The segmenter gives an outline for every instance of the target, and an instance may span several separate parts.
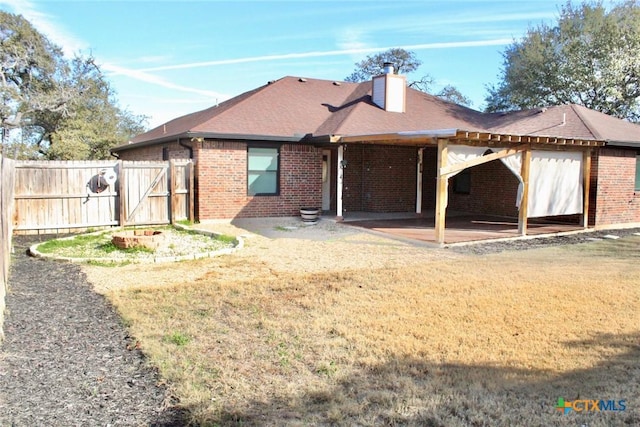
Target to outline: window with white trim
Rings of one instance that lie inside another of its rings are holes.
[[[279,195],[279,148],[271,147],[248,147],[247,152],[247,192],[249,196],[274,195]]]

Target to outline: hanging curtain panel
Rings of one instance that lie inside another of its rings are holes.
[[[582,214],[583,203],[582,152],[532,150],[529,180],[528,217],[538,217],[577,214]],[[447,161],[449,165],[459,164],[482,156],[487,150],[498,151],[487,147],[481,147],[458,145],[448,145],[448,152]],[[516,205],[519,209],[523,191],[523,181],[521,176],[522,154],[518,153],[500,159],[507,168],[516,176],[520,183],[518,187]],[[448,175],[448,179],[455,176],[458,172]]]
[[[488,149],[488,147],[480,147],[460,145],[451,144],[446,148],[448,148],[447,155],[447,165],[453,165],[469,161],[482,156]],[[450,178],[456,175],[462,171],[458,171],[447,176]]]
[[[450,144],[447,151],[447,165],[453,165],[465,162],[482,156],[488,149],[488,147],[480,147]],[[463,171],[459,171],[455,172],[448,175],[446,183],[446,188],[448,192],[449,179]],[[446,205],[448,205],[448,198],[446,201]]]
[[[448,156],[447,158],[448,164],[457,164],[483,156],[486,151],[499,151],[499,149],[491,149],[488,147],[481,147],[458,145],[448,145]],[[515,206],[519,208],[523,191],[523,182],[521,176],[522,155],[519,153],[500,159],[503,163],[517,178],[519,182]],[[455,173],[448,176],[450,177],[455,176],[458,172]]]
[[[560,151],[532,151],[529,180],[528,217],[538,217],[577,214],[581,214],[583,209],[583,193],[582,152]]]
[[[519,182],[516,198],[515,206],[519,209],[520,207],[523,192],[524,184],[521,176],[522,158],[522,153],[516,153],[516,154],[506,157],[500,159],[505,166],[516,176]]]

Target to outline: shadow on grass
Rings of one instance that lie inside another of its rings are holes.
[[[640,333],[624,335],[598,335],[587,341],[568,341],[566,347],[583,347],[587,352],[599,351],[603,356],[602,360],[590,369],[577,369],[558,375],[552,372],[497,366],[442,364],[427,363],[412,357],[390,360],[385,363],[359,369],[342,377],[338,373],[325,389],[300,389],[293,395],[277,395],[265,401],[250,401],[241,408],[229,408],[216,415],[210,414],[203,425],[240,426],[312,425],[468,426],[525,425],[609,426],[616,425],[640,425]],[[578,412],[572,411],[565,415],[555,408],[559,397],[569,401],[582,399],[597,400],[616,400],[616,409],[621,409],[618,400],[625,400],[625,411]]]

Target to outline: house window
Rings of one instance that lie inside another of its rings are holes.
[[[639,154],[637,155],[636,156],[636,165],[635,184],[635,190],[640,191],[640,154]]]
[[[247,172],[248,182],[248,195],[277,195],[279,192],[278,180],[279,172],[279,148],[248,147],[247,156],[248,174]]]
[[[454,176],[453,181],[453,189],[454,193],[463,194],[470,194],[471,184],[471,170],[468,168]]]

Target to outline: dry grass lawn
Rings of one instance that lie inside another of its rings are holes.
[[[414,246],[364,233],[343,235],[324,241],[252,237],[243,252],[215,259],[153,266],[85,267],[90,280],[114,303],[154,365],[158,367],[177,398],[198,425],[424,425],[429,426],[574,425],[640,425],[640,237],[479,256]],[[563,415],[554,408],[559,397],[566,399],[626,399],[626,411]],[[112,285],[115,276],[121,277],[118,287]]]

